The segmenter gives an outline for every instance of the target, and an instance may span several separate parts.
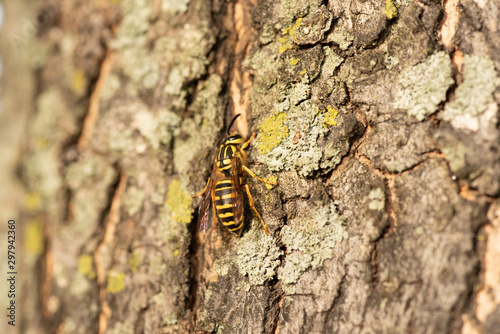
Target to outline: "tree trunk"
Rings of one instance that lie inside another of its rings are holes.
[[[498,116],[500,97],[500,1],[362,0],[337,1],[267,0],[133,0],[111,1],[56,0],[43,2],[6,0],[2,43],[4,70],[2,81],[1,150],[5,163],[1,173],[4,232],[9,218],[16,220],[18,280],[16,327],[1,323],[5,333],[388,333],[500,333],[500,134]],[[247,180],[257,208],[269,230],[268,236],[247,202],[243,235],[237,238],[219,223],[202,234],[197,225],[199,199],[190,197],[206,185],[218,146],[233,115],[240,113],[234,129],[246,137],[258,133],[251,145],[249,168],[262,178],[277,177],[279,186],[269,189],[255,179]]]

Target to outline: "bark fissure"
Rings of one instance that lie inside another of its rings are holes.
[[[347,275],[348,274],[344,274],[341,279],[341,280],[337,289],[337,293],[334,299],[333,300],[332,304],[328,310],[326,316],[325,315],[323,334],[327,334],[327,326],[331,316],[335,310],[342,296],[342,291]]]
[[[97,282],[100,305],[100,310],[98,320],[98,333],[100,334],[105,332],[107,328],[107,322],[112,313],[107,299],[106,292],[107,270],[103,257],[104,256],[103,252],[105,247],[112,247],[116,226],[120,219],[120,213],[122,197],[126,186],[128,177],[119,170],[119,181],[113,195],[106,222],[104,228],[102,239],[94,253],[94,261],[96,269]]]
[[[83,123],[80,137],[77,146],[80,151],[85,151],[87,148],[95,128],[95,126],[99,116],[100,102],[100,96],[104,86],[104,84],[112,68],[113,60],[113,52],[108,49],[100,67],[99,75],[91,94],[89,101],[88,111]]]
[[[282,305],[284,297],[284,296],[283,292],[280,296],[278,303],[277,302],[278,308],[275,322],[274,323],[274,327],[272,331],[273,334],[277,334],[280,332],[279,329],[280,321],[279,321],[282,310]]]

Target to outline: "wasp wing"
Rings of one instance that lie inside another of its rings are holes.
[[[242,223],[244,223],[239,220],[244,216],[242,215],[243,209],[243,198],[240,179],[241,174],[240,169],[238,157],[234,157],[231,161],[231,174],[232,184],[234,188],[233,209],[233,213],[235,221],[235,225],[238,226]]]
[[[215,172],[213,170],[211,175],[207,183],[200,207],[198,213],[198,226],[200,231],[204,232],[207,230],[210,217],[214,214],[211,209],[213,201],[212,197],[214,180],[214,176]],[[214,169],[216,168],[214,165]]]

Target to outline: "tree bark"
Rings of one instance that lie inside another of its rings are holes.
[[[500,132],[498,125],[500,94],[500,0],[401,1],[237,0],[133,0],[111,1],[53,0],[44,3],[5,1],[6,17],[2,41],[4,67],[1,121],[5,167],[0,174],[5,219],[15,217],[19,227],[20,289],[18,327],[2,324],[5,332],[118,333],[500,333],[500,199]],[[256,206],[269,229],[268,236],[247,204],[244,233],[239,239],[219,225],[201,234],[197,225],[199,199],[190,197],[206,185],[218,146],[233,115],[240,113],[234,129],[246,137],[258,133],[251,145],[249,167],[262,178],[277,177],[279,186],[269,189],[253,178],[248,181]]]

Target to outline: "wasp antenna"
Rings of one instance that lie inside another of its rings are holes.
[[[235,121],[241,114],[238,114],[234,116],[230,123],[228,127],[227,132],[228,136],[230,134],[229,132],[231,128]]]

